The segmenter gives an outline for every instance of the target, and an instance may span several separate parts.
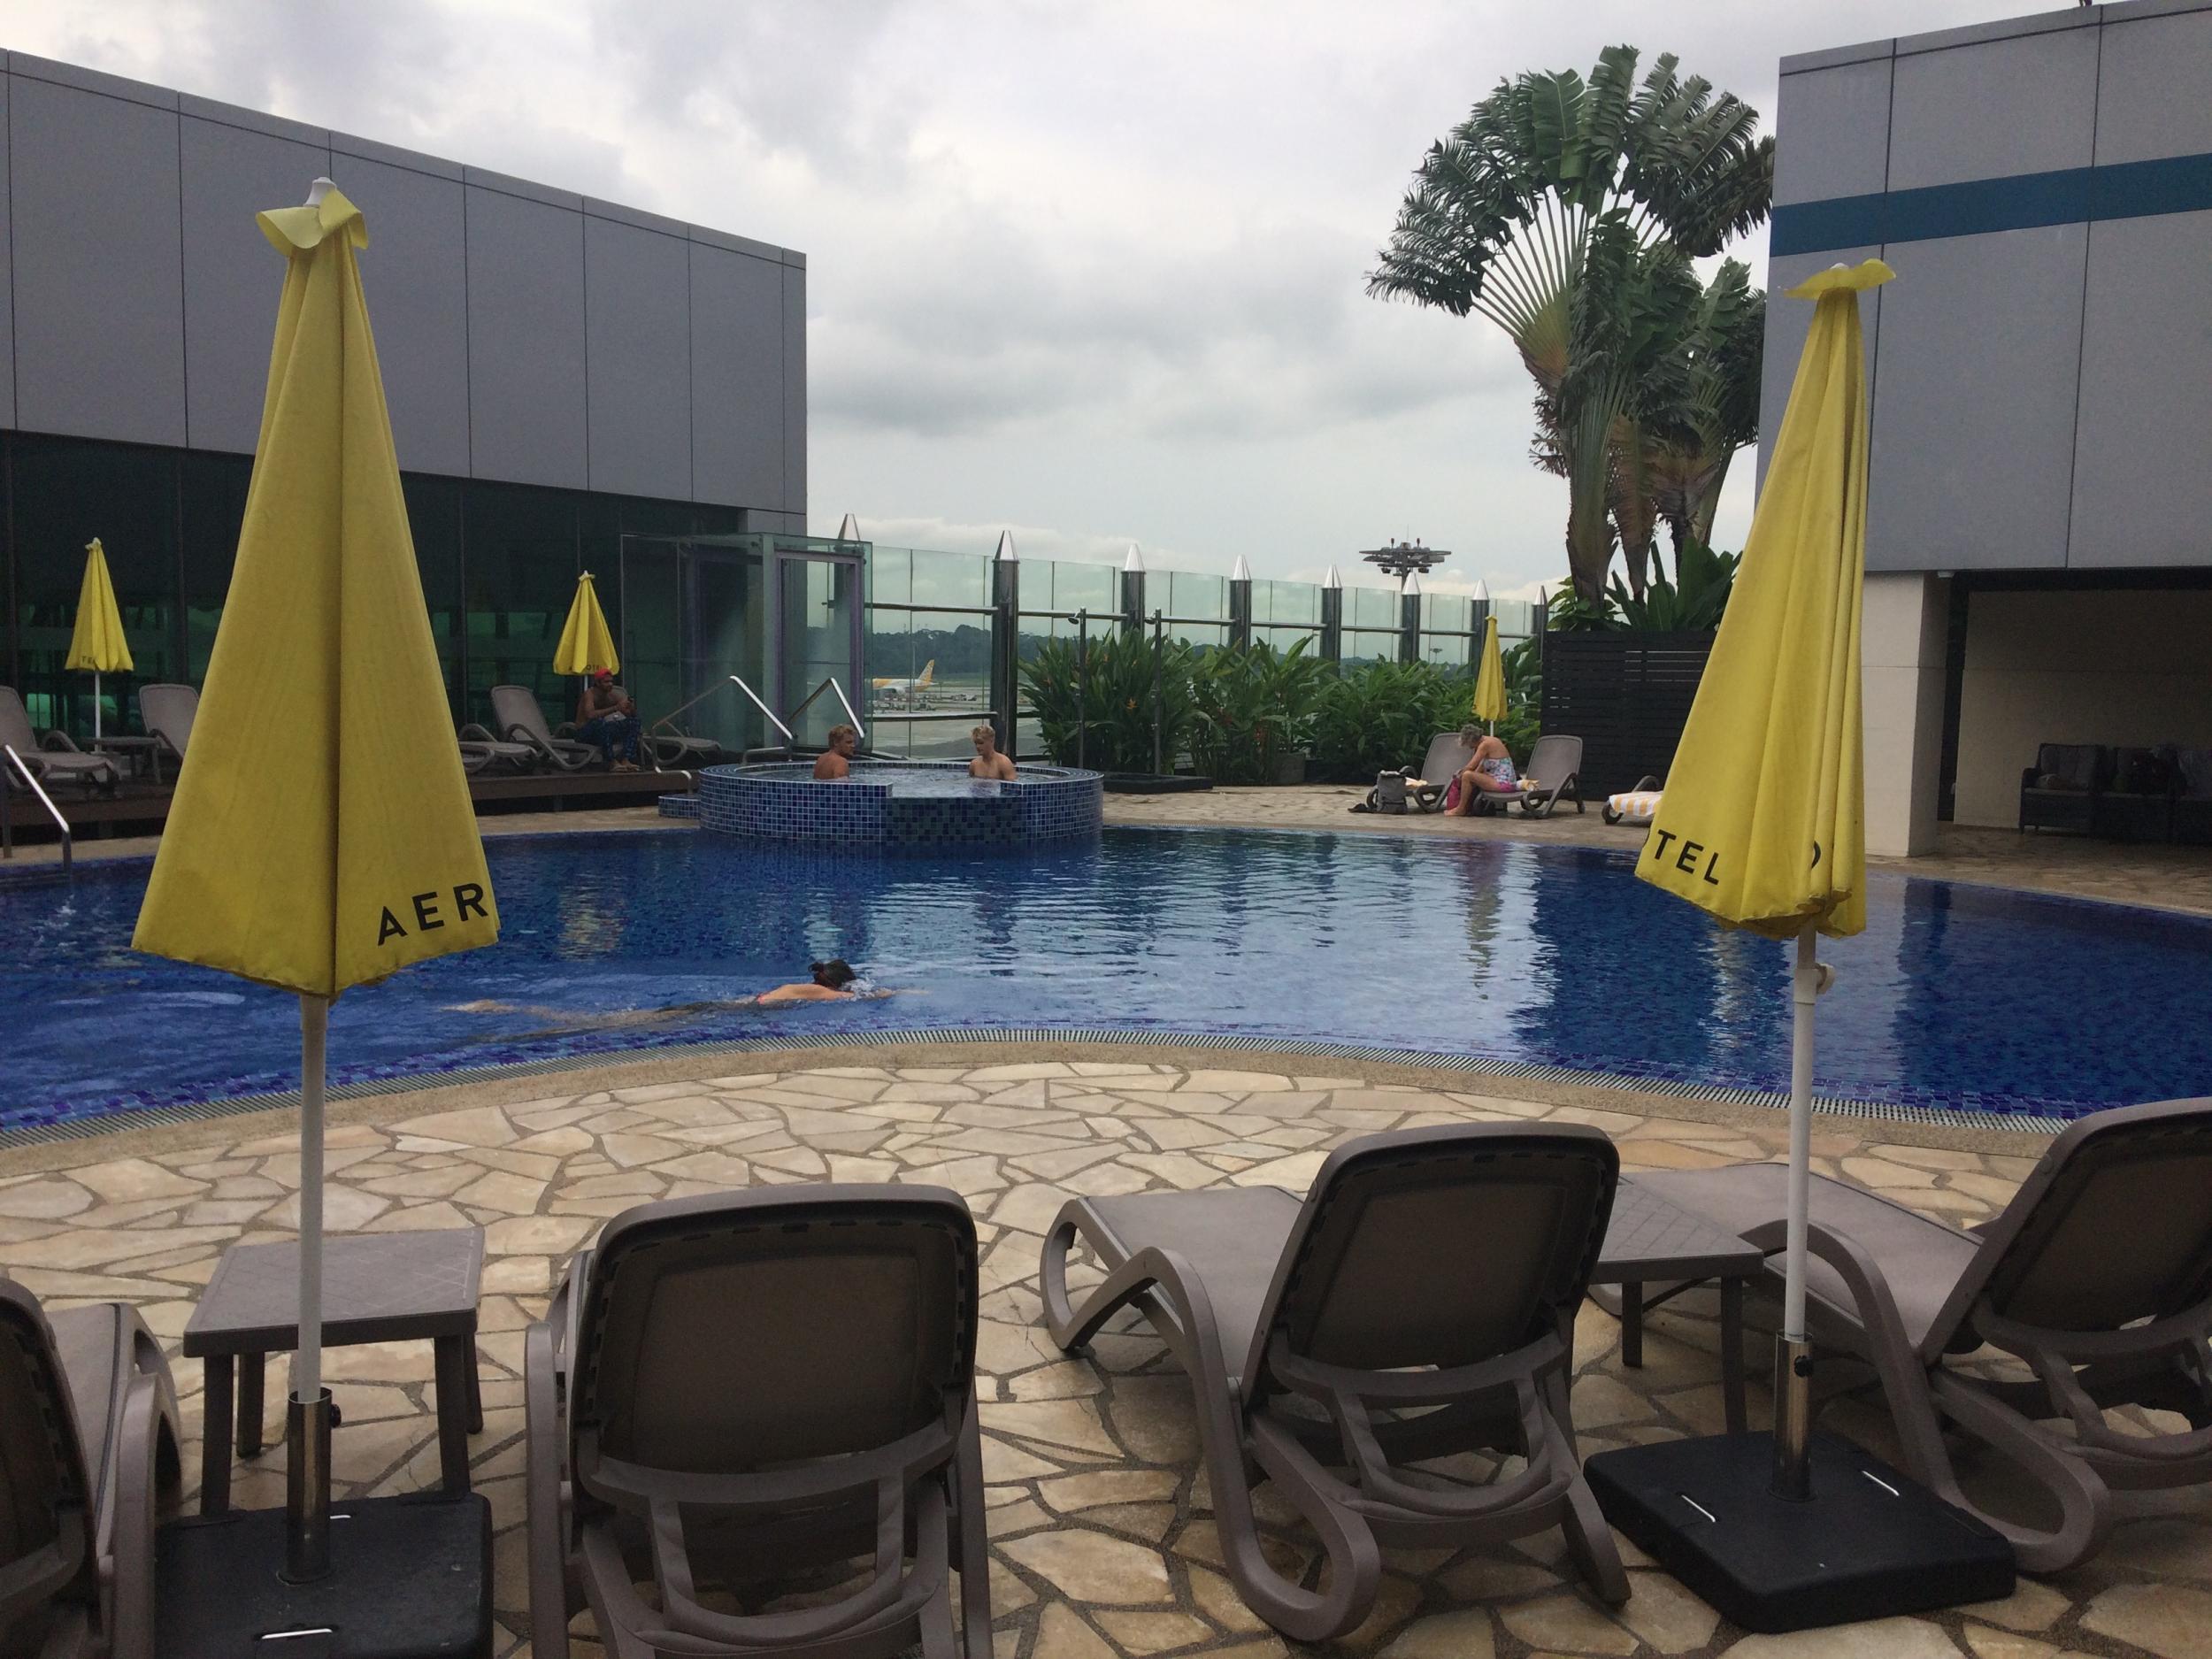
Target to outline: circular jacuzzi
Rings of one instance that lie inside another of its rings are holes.
[[[1099,772],[1025,764],[1011,782],[969,777],[965,763],[854,761],[845,780],[816,780],[810,762],[789,762],[709,767],[698,772],[696,818],[704,830],[757,840],[804,843],[927,847],[951,844],[1015,846],[1097,835],[1102,825],[1102,780]]]

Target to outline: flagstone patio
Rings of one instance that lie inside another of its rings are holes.
[[[1006,1659],[1134,1659],[1197,1652],[1259,1659],[1286,1647],[1242,1607],[1224,1575],[1182,1380],[1157,1342],[1125,1329],[1081,1360],[1060,1356],[1040,1326],[1036,1278],[1041,1237],[1064,1195],[1265,1183],[1302,1190],[1330,1148],[1347,1137],[1397,1126],[1500,1117],[1595,1123],[1617,1137],[1629,1170],[1702,1166],[1778,1154],[1781,1120],[1758,1110],[1546,1087],[1535,1100],[1477,1092],[1445,1073],[1241,1056],[1240,1063],[1090,1047],[1010,1064],[969,1050],[828,1053],[737,1076],[699,1058],[344,1103],[333,1110],[329,1217],[341,1231],[484,1225],[488,1241],[482,1309],[485,1429],[472,1443],[475,1478],[495,1509],[500,1653],[525,1655],[522,1338],[566,1258],[606,1217],[641,1201],[749,1183],[926,1179],[967,1195],[985,1240],[981,1379],[1000,1654]],[[1393,1659],[1520,1659],[1526,1655],[1940,1655],[2036,1659],[2061,1652],[2212,1655],[2212,1502],[2195,1497],[2124,1528],[2097,1562],[1998,1605],[1785,1639],[1742,1637],[1631,1548],[1634,1597],[1609,1612],[1562,1575],[1555,1534],[1494,1550],[1391,1552],[1379,1612],[1337,1650]],[[0,1154],[0,1263],[55,1306],[110,1296],[134,1302],[173,1352],[196,1294],[231,1240],[283,1237],[296,1218],[296,1136],[289,1119],[274,1113]],[[1717,1325],[1710,1296],[1653,1317],[1641,1370],[1622,1368],[1613,1318],[1592,1306],[1580,1319],[1575,1409],[1588,1449],[1720,1427]],[[1993,1213],[2041,1149],[2039,1137],[1823,1119],[1817,1166],[1962,1223]],[[337,1349],[327,1363],[346,1421],[334,1440],[335,1474],[347,1494],[416,1490],[438,1478],[426,1344]],[[273,1507],[283,1501],[280,1450],[239,1470],[235,1501]],[[187,1485],[196,1481],[200,1368],[178,1362],[188,1432]],[[1878,1442],[1887,1432],[1879,1411],[1847,1402],[1831,1420]],[[1285,1561],[1310,1559],[1294,1527],[1276,1536]],[[597,1659],[588,1614],[577,1620],[578,1652]],[[271,1386],[268,1432],[280,1430],[281,1386]]]

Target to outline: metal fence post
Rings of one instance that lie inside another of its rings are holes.
[[[1412,663],[1421,661],[1420,626],[1421,589],[1418,574],[1409,570],[1401,587],[1399,657],[1401,662]]]
[[[990,659],[991,682],[988,695],[995,713],[1001,749],[1010,757],[1018,757],[1019,585],[1019,565],[1010,532],[1002,532],[992,564],[994,618]]]
[[[1164,732],[1164,613],[1156,610],[1153,613],[1154,640],[1153,643],[1154,672],[1153,705],[1153,772],[1155,776],[1164,775],[1163,751]]]
[[[1076,617],[1078,630],[1076,650],[1077,708],[1076,765],[1079,770],[1087,767],[1087,744],[1088,717],[1087,683],[1088,665],[1087,608],[1079,608]]]
[[[1335,565],[1332,565],[1324,577],[1320,596],[1320,654],[1323,660],[1333,664],[1340,664],[1342,653],[1342,622],[1343,592],[1341,578]]]
[[[1228,586],[1228,643],[1232,649],[1244,649],[1252,644],[1253,605],[1253,579],[1247,559],[1240,554],[1236,557]]]
[[[1127,550],[1120,579],[1122,632],[1126,635],[1139,635],[1143,628],[1146,593],[1146,571],[1141,550],[1133,543]]]

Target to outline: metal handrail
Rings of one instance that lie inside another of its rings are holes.
[[[854,726],[856,735],[864,741],[867,733],[834,675],[826,677],[794,708],[795,714],[803,714],[825,690],[833,691]],[[787,736],[792,735],[788,728],[785,728]]]
[[[732,674],[726,678],[751,700],[769,721],[783,733],[787,740],[795,741],[795,734],[772,711],[765,702],[739,675]]]
[[[63,867],[65,874],[73,874],[73,839],[72,828],[27,764],[12,745],[0,745],[0,749],[54,821],[61,839]],[[12,857],[12,811],[6,804],[7,792],[4,780],[0,781],[0,856]]]

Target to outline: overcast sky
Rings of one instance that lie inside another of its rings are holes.
[[[281,0],[0,0],[4,43],[799,248],[809,257],[810,518],[826,531],[849,510],[878,541],[986,549],[1010,526],[1025,557],[1111,557],[1135,540],[1157,566],[1223,571],[1241,552],[1260,575],[1310,578],[1391,536],[1454,549],[1449,573],[1506,595],[1557,579],[1566,487],[1529,465],[1530,383],[1502,335],[1486,323],[1365,298],[1363,284],[1419,155],[1502,78],[1528,68],[1587,68],[1609,42],[1664,52],[1771,116],[1780,55],[2042,9],[2010,0],[1678,0],[1677,4],[1321,0],[380,0],[372,4]],[[1732,473],[1716,540],[1735,546],[1749,518],[1749,457]],[[1763,275],[1763,230],[1737,250]]]

